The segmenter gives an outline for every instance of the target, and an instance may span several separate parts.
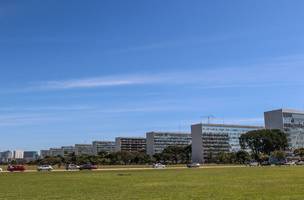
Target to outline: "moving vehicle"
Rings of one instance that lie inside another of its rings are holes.
[[[164,165],[160,163],[155,163],[154,165],[153,163],[153,168],[160,169],[166,168],[166,165]]]
[[[54,168],[50,165],[42,165],[37,167],[37,171],[52,171],[53,169]]]
[[[285,165],[292,166],[292,165],[296,165],[296,162],[294,161],[288,161],[290,162],[286,162]]]
[[[25,171],[25,167],[22,165],[9,165],[7,169],[7,171],[12,172],[18,171],[21,172]]]
[[[74,164],[69,164],[67,165],[66,166],[66,170],[79,170],[80,168],[78,165]]]
[[[186,167],[191,168],[199,168],[200,166],[200,164],[198,163],[191,163],[186,165],[188,166]]]
[[[79,170],[90,170],[97,169],[97,166],[96,165],[88,164],[83,164],[85,165],[81,165],[79,168]]]
[[[3,170],[4,169],[0,168],[0,172],[3,172]]]
[[[259,166],[259,163],[255,161],[251,161],[249,164],[250,167],[255,167]]]
[[[304,161],[298,161],[297,160],[296,165],[304,165]]]

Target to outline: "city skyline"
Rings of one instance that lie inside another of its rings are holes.
[[[173,131],[190,132],[190,125],[205,120],[208,115],[217,117],[211,121],[217,123],[252,125],[264,125],[263,117],[264,111],[282,108],[292,108],[304,110],[302,89],[304,85],[302,75],[304,71],[304,28],[300,26],[304,15],[301,9],[304,3],[300,1],[289,2],[272,0],[260,4],[238,1],[234,4],[227,2],[207,2],[195,1],[188,3],[181,1],[167,1],[160,3],[138,1],[126,2],[104,2],[94,1],[85,4],[79,1],[70,2],[8,1],[0,1],[0,70],[0,152],[9,149],[37,150],[80,143],[89,143],[95,140],[109,140],[114,141],[114,137],[143,136],[150,131]]]

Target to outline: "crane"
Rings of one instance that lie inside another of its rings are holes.
[[[207,123],[210,124],[211,119],[215,119],[216,117],[212,115],[208,115],[206,116],[201,116],[201,121],[204,121],[202,119],[206,118],[207,119]]]

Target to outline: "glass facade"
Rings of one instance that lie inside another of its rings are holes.
[[[283,129],[286,134],[287,134],[288,138],[288,142],[290,147],[295,149],[304,147],[304,112],[303,114],[299,113],[291,113],[283,112]]]
[[[229,147],[229,151],[232,152],[236,152],[240,150],[241,148],[239,143],[239,139],[241,135],[250,131],[260,129],[264,127],[249,126],[229,125],[225,125],[207,124],[203,124],[202,127],[202,133],[205,134],[226,134],[228,135]]]
[[[187,133],[182,133],[162,132],[149,132],[146,134],[147,138],[147,152],[149,155],[153,155],[157,153],[161,153],[166,147],[171,146],[186,146],[191,144],[192,138],[191,139],[191,134]]]
[[[96,155],[100,152],[108,152],[106,153],[114,152],[115,150],[115,142],[113,141],[95,141],[91,144],[93,144],[93,150],[95,155]]]

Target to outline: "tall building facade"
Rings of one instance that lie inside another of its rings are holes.
[[[240,139],[241,134],[247,133],[249,131],[261,129],[264,127],[256,126],[229,125],[223,124],[200,124],[196,124],[191,126],[192,145],[192,161],[195,162],[203,163],[207,161],[212,157],[212,159],[216,159],[219,153],[224,152],[235,152],[240,150],[239,137]]]
[[[103,152],[105,152],[110,153],[115,151],[115,142],[113,141],[93,141],[92,143],[93,147],[93,151],[94,155],[98,155],[98,153]]]
[[[146,151],[146,140],[145,138],[137,137],[117,137],[115,140],[115,151],[119,151],[136,152],[141,152]]]
[[[51,148],[49,149],[49,153],[50,155],[48,156],[54,156],[52,157],[59,156],[64,156],[64,154],[62,148]]]
[[[62,146],[61,148],[63,152],[63,156],[67,156],[72,154],[75,153],[75,147],[73,146]]]
[[[166,147],[171,146],[186,146],[191,144],[191,134],[189,133],[183,133],[163,132],[149,132],[147,133],[146,134],[146,150],[147,154],[151,156],[157,153],[161,153]]]
[[[11,160],[13,157],[13,153],[10,151],[3,151],[5,152],[0,152],[0,162],[3,163],[7,163],[7,162],[11,161]]]
[[[34,161],[38,159],[38,152],[36,151],[24,151],[23,159],[27,162],[29,162]]]
[[[90,144],[75,144],[75,155],[93,155],[93,146]]]
[[[50,156],[50,150],[40,150],[40,158],[42,158],[42,159],[48,156]]]
[[[13,159],[20,160],[18,159],[23,159],[24,155],[24,151],[22,150],[16,150],[14,151],[13,152]]]
[[[289,109],[278,109],[280,110],[275,110],[266,112],[264,113],[265,127],[267,129],[279,129],[287,134],[288,143],[290,148],[292,149],[303,148],[304,146],[304,112],[302,111],[293,110]]]

